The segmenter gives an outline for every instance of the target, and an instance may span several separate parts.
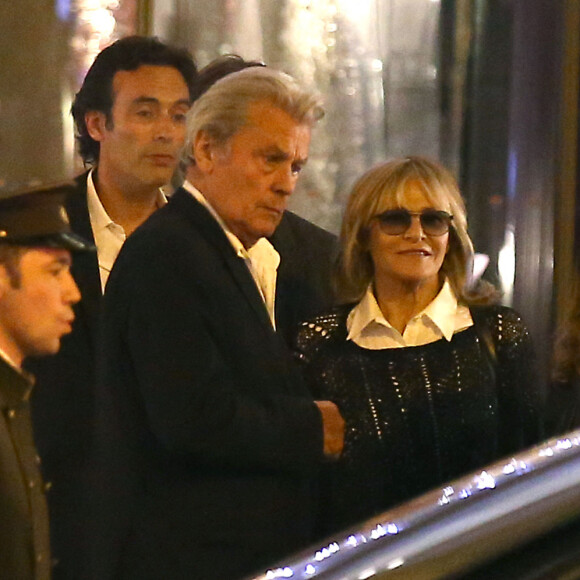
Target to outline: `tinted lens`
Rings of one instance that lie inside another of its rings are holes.
[[[411,225],[412,220],[412,216],[419,216],[420,220],[421,226],[425,234],[435,236],[442,235],[448,231],[453,217],[445,211],[433,210],[426,210],[422,212],[410,212],[405,209],[388,210],[377,216],[382,229],[386,234],[393,235],[399,235],[405,233]]]
[[[427,235],[442,235],[448,231],[450,226],[451,216],[444,211],[426,210],[420,214],[421,227]]]
[[[398,235],[404,233],[411,226],[411,215],[407,210],[401,209],[396,209],[392,210],[388,210],[377,216],[377,218],[384,232],[390,235]]]

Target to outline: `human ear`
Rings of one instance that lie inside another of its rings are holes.
[[[204,173],[211,174],[214,170],[218,153],[218,146],[214,138],[212,138],[206,131],[202,130],[197,133],[197,134],[194,140],[193,147],[193,154],[196,166]]]
[[[87,129],[87,131],[91,138],[99,142],[103,140],[106,131],[107,119],[105,114],[100,111],[88,111],[85,115],[85,122]]]

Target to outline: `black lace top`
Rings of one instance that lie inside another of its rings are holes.
[[[530,336],[519,315],[511,309],[499,306],[471,308],[474,326],[455,334],[450,342],[444,339],[422,346],[376,350],[363,349],[347,339],[346,318],[352,306],[347,306],[302,324],[296,339],[296,351],[309,387],[316,399],[334,401],[339,407],[347,425],[345,447],[339,462],[328,466],[322,478],[321,533],[328,533],[357,522],[462,474],[537,442],[540,438],[537,404],[537,389]]]

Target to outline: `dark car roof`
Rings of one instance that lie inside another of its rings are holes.
[[[330,537],[326,541],[282,562],[278,566],[253,576],[260,580],[279,578],[306,579],[345,579],[386,578],[423,579],[469,577],[478,578],[501,577],[489,571],[494,565],[498,574],[502,566],[510,574],[504,578],[556,578],[561,576],[518,576],[513,566],[519,556],[521,570],[543,546],[547,546],[546,551],[556,558],[555,551],[549,549],[550,542],[561,547],[565,539],[574,536],[580,528],[575,519],[580,517],[580,430],[549,441],[461,478],[369,520],[356,527]],[[575,545],[571,540],[571,547],[552,565],[578,566]],[[542,562],[546,565],[546,554]]]

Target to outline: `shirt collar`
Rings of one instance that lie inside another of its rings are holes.
[[[268,239],[264,237],[262,237],[250,248],[246,251],[255,268],[257,264],[261,264],[263,268],[276,271],[280,263],[280,255]]]
[[[357,305],[352,310],[349,314],[347,320],[348,335],[347,339],[352,340],[363,333],[364,330],[371,324],[375,322],[388,328],[393,328],[385,318],[372,291],[372,287],[370,284],[363,297]]]
[[[458,310],[458,303],[455,295],[447,279],[446,279],[440,292],[436,297],[418,316],[427,316],[439,329],[445,338],[450,341],[457,327],[455,318]]]
[[[412,318],[416,319],[426,316],[438,328],[446,340],[450,341],[455,331],[466,328],[472,324],[468,309],[459,306],[454,293],[447,279],[446,279],[442,288],[433,301],[423,310]],[[361,335],[370,324],[375,323],[391,329],[393,328],[384,316],[373,293],[371,284],[360,302],[353,309],[347,318],[348,339],[352,340]],[[458,316],[466,319],[458,321]]]
[[[34,376],[21,368],[14,365],[4,351],[0,351],[0,404],[4,407],[13,407],[21,403],[29,400],[34,383]]]
[[[94,232],[106,229],[109,225],[114,223],[108,215],[97,194],[93,178],[94,170],[91,170],[88,175],[87,180],[87,201],[90,217],[91,215],[91,222]]]
[[[238,257],[243,259],[254,280],[263,300],[274,328],[276,328],[275,315],[275,304],[277,269],[280,263],[280,256],[272,244],[264,237],[260,238],[253,246],[246,250],[239,238],[232,233],[223,220],[202,193],[189,182],[185,181],[182,187],[187,191],[203,206],[208,210],[218,223],[226,235]]]
[[[210,203],[200,191],[188,181],[186,180],[182,187],[192,195],[200,204],[206,208],[218,223],[224,232],[237,255],[239,257],[246,260],[250,258],[248,252],[237,236],[233,233]]]
[[[97,193],[93,177],[95,169],[91,169],[87,178],[87,201],[90,217],[91,215],[91,224],[95,233],[102,230],[109,228],[113,225],[120,227],[110,217],[106,211]],[[167,198],[160,188],[157,193],[156,202],[156,207],[160,208],[167,204]]]

